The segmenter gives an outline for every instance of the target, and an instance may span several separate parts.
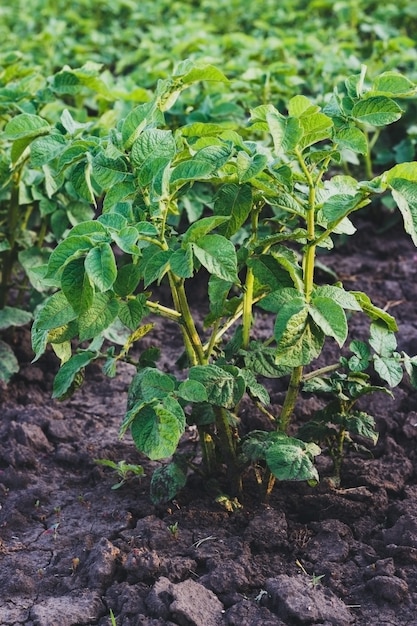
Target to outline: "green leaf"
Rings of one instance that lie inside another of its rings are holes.
[[[147,103],[141,104],[136,107],[128,114],[123,123],[121,128],[123,144],[126,149],[130,148],[141,133],[152,121],[162,121],[163,119],[162,113],[156,110],[155,102],[152,101]]]
[[[406,231],[411,237],[415,246],[417,246],[417,175],[414,181],[398,178],[391,178],[390,181],[391,193],[403,217],[404,227]],[[417,171],[417,163],[416,166]]]
[[[388,329],[393,332],[398,332],[398,327],[395,318],[383,310],[373,304],[370,299],[365,293],[356,291],[349,292],[355,297],[358,303],[362,310],[371,320],[375,321],[380,320],[385,323]]]
[[[212,65],[208,64],[209,65],[196,65],[190,69],[183,75],[180,74],[182,83],[185,84],[189,84],[202,81],[219,82],[225,83],[229,82],[225,75],[219,69]]]
[[[191,380],[187,379],[179,385],[178,392],[179,397],[188,402],[196,403],[197,402],[208,402],[208,395],[205,386],[200,382],[196,380]]]
[[[205,235],[209,233],[219,226],[225,223],[230,219],[228,216],[224,216],[216,216],[204,217],[200,219],[194,223],[188,228],[183,237],[183,242],[184,244],[196,242]]]
[[[107,243],[103,243],[88,251],[85,261],[85,270],[93,284],[97,286],[100,291],[106,291],[110,289],[115,281],[117,276],[117,268],[113,252],[111,246]]]
[[[73,384],[78,373],[84,369],[87,365],[97,357],[97,353],[92,351],[84,351],[71,357],[67,362],[62,365],[55,378],[53,386],[53,391],[52,398],[60,398],[66,394]]]
[[[288,439],[287,435],[277,431],[270,431],[252,430],[244,439],[242,443],[242,451],[245,456],[251,463],[260,460],[265,460],[267,451],[275,442],[284,440],[287,441]]]
[[[234,408],[242,397],[245,389],[245,382],[237,370],[236,374],[214,365],[207,365],[203,366],[195,366],[190,369],[189,375],[189,379],[193,381],[197,381],[205,387],[207,394],[209,403],[217,406],[221,406],[227,408]]]
[[[232,153],[232,147],[229,145],[210,145],[203,148],[196,153],[193,158],[180,163],[173,169],[170,180],[170,184],[190,180],[199,180],[209,178],[228,161]]]
[[[52,251],[48,265],[47,278],[55,276],[68,262],[74,259],[85,255],[86,252],[92,248],[93,244],[89,237],[85,236],[70,236],[58,244],[58,246]]]
[[[150,497],[154,505],[164,504],[172,500],[185,485],[187,480],[186,473],[180,464],[179,464],[174,461],[156,469],[153,474],[150,485]]]
[[[417,357],[411,357],[411,358],[407,355],[403,353],[404,363],[405,369],[410,379],[410,382],[414,389],[417,389]]]
[[[294,281],[288,269],[282,265],[280,258],[274,255],[269,254],[265,254],[249,259],[247,264],[252,270],[255,277],[261,286],[276,293],[285,288],[293,288]],[[298,272],[298,268],[294,267],[289,267],[294,277]],[[261,307],[264,308],[265,299],[263,299]],[[298,291],[294,290],[298,296]],[[272,299],[267,301],[272,303]]]
[[[169,457],[176,451],[180,438],[184,432],[185,428],[185,416],[180,404],[169,395],[153,405],[147,405],[140,409],[136,415],[131,425],[131,432],[134,442],[138,449],[152,460],[157,460]]]
[[[24,138],[34,138],[39,136],[48,134],[51,128],[48,122],[39,116],[27,113],[23,113],[16,116],[7,123],[4,130],[4,136],[8,139],[14,140]]]
[[[320,112],[316,112],[312,114],[307,113],[298,118],[302,128],[302,137],[299,141],[298,144],[302,149],[331,137],[331,130],[333,126],[333,120],[325,114]]]
[[[66,264],[63,270],[61,278],[61,287],[65,296],[75,311],[78,313],[85,311],[91,306],[94,294],[94,290],[88,276],[85,271],[83,258],[78,258]]]
[[[340,348],[342,347],[347,338],[348,328],[346,316],[342,307],[331,298],[314,295],[311,303],[309,307],[309,313],[316,324],[323,331],[325,335],[333,337],[337,342]]]
[[[127,175],[127,166],[125,160],[121,157],[115,158],[111,158],[100,152],[92,159],[92,171],[95,181],[99,184],[102,189],[106,190],[124,181]]]
[[[19,371],[19,363],[10,346],[1,340],[0,341],[0,381],[7,383],[9,382],[13,375]]]
[[[83,341],[94,338],[99,335],[110,326],[118,314],[119,305],[115,298],[108,293],[97,293],[94,297],[91,305],[88,310],[82,312],[79,317],[79,333],[80,341]]]
[[[322,212],[324,218],[331,224],[343,219],[353,211],[357,209],[359,204],[363,199],[363,193],[356,193],[355,195],[343,194],[336,194],[331,196],[323,203]]]
[[[297,337],[292,337],[292,343],[289,341],[279,343],[277,347],[275,361],[278,366],[287,367],[297,367],[301,365],[306,365],[310,364],[312,360],[318,357],[323,347],[325,336],[322,330],[314,324],[314,322],[309,320],[306,324],[301,334]]]
[[[40,167],[57,157],[63,152],[64,147],[66,144],[64,137],[58,134],[36,138],[31,144],[30,154],[31,152],[30,162],[33,167]]]
[[[364,342],[357,340],[355,340],[350,343],[349,348],[354,355],[350,358],[348,362],[350,370],[354,372],[360,372],[364,371],[368,368],[370,361],[370,355],[371,357],[369,346]]]
[[[346,421],[346,427],[349,432],[371,440],[374,445],[376,445],[378,438],[378,434],[375,429],[375,421],[373,417],[362,411],[355,411],[347,416]]]
[[[288,437],[272,444],[266,451],[266,461],[269,468],[273,475],[280,480],[305,481],[319,481],[318,471],[314,466],[311,457],[320,454],[320,448],[314,444],[306,444],[299,440]]]
[[[342,288],[334,285],[324,285],[316,288],[314,291],[313,297],[322,297],[331,299],[344,309],[355,311],[360,311],[362,310],[356,298],[351,293],[346,291]]]
[[[174,391],[175,385],[173,378],[153,367],[145,367],[137,372],[131,382],[128,393],[128,409],[132,408],[135,403],[142,402],[150,402],[155,399],[159,399],[163,398]]]
[[[198,239],[198,241],[192,244],[193,252],[202,265],[206,268],[209,273],[214,275],[221,279],[235,283],[239,282],[237,274],[237,260],[235,248],[232,242],[220,235],[206,235]]]
[[[403,372],[402,367],[397,358],[383,357],[376,355],[374,357],[374,366],[375,370],[383,380],[387,382],[391,387],[396,387],[401,381],[403,377]]]
[[[274,110],[267,114],[266,119],[270,133],[272,137],[274,145],[274,150],[277,156],[282,154],[292,152],[296,147],[301,139],[303,132],[300,122],[297,118],[293,117],[286,118],[276,111]]]
[[[125,297],[131,295],[135,290],[141,277],[141,271],[139,266],[132,263],[129,263],[119,268],[116,279],[113,285],[113,289],[118,296]]]
[[[236,160],[236,164],[239,182],[242,183],[249,181],[264,170],[267,164],[267,157],[262,154],[256,154],[252,157],[242,150],[243,151],[238,152]]]
[[[139,237],[139,234],[135,226],[128,226],[117,231],[111,233],[112,238],[119,248],[124,252],[128,254],[138,254],[139,251],[136,245],[135,245]]]
[[[141,135],[135,141],[132,146],[131,153],[131,160],[136,167],[140,167],[149,160],[151,162],[157,159],[162,159],[167,163],[175,156],[176,150],[175,140],[171,131],[150,128],[143,131]]]
[[[304,296],[302,292],[297,289],[293,287],[285,287],[283,288],[279,288],[268,295],[259,302],[259,306],[263,309],[275,313],[279,313],[284,305],[300,298],[305,302]]]
[[[6,328],[13,327],[22,326],[29,323],[32,319],[32,314],[22,309],[15,307],[6,306],[0,310],[0,331]]]
[[[249,350],[243,351],[243,355],[245,366],[256,374],[269,378],[279,378],[289,374],[293,368],[286,366],[276,364],[276,349],[264,345],[260,342],[252,341],[249,346]]]
[[[77,317],[77,315],[73,308],[69,303],[63,292],[57,292],[45,300],[44,304],[38,311],[35,316],[36,327],[38,331],[45,330],[49,330],[63,326]]]
[[[297,291],[296,296],[282,306],[279,311],[276,320],[274,330],[274,336],[279,347],[284,349],[297,342],[304,332],[306,326],[308,315],[308,306],[304,298],[300,296]]]
[[[374,96],[357,102],[353,107],[351,114],[353,118],[361,123],[377,127],[389,125],[401,118],[403,112],[400,106],[393,100],[384,96]]]
[[[397,341],[394,333],[388,329],[386,325],[382,323],[375,322],[371,324],[370,331],[370,336],[369,343],[376,353],[378,355],[382,357],[391,357],[397,346]]]
[[[219,190],[216,196],[214,206],[214,214],[229,216],[230,220],[221,228],[221,234],[228,238],[235,234],[245,222],[249,215],[252,208],[253,199],[252,198],[252,189],[250,185],[225,184]]]
[[[404,75],[394,71],[388,71],[377,76],[372,85],[372,92],[376,92],[380,95],[384,95],[390,97],[405,97],[417,94],[416,93],[416,85]]]
[[[171,253],[169,250],[158,250],[147,259],[143,269],[144,287],[146,288],[155,281],[160,281],[169,268]]]
[[[351,150],[356,153],[364,155],[368,154],[368,144],[365,133],[357,127],[349,126],[336,131],[335,138],[339,148]]]
[[[129,329],[134,330],[138,327],[145,314],[147,310],[142,297],[140,294],[137,298],[130,298],[125,302],[120,303],[118,315],[123,324],[129,328]]]
[[[171,255],[170,260],[170,267],[173,273],[182,278],[189,278],[193,276],[194,268],[192,252],[192,246],[187,244],[186,248],[181,248],[177,250]]]
[[[270,397],[268,392],[264,386],[257,381],[254,372],[250,369],[241,369],[240,372],[245,382],[248,391],[252,397],[258,399],[262,404],[266,405],[270,403]]]

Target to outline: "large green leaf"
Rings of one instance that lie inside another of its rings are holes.
[[[79,336],[81,341],[83,341],[94,338],[99,335],[108,328],[117,316],[119,306],[117,300],[108,293],[97,293],[94,297],[91,305],[88,310],[82,312],[79,317]]]
[[[221,215],[230,216],[230,220],[222,227],[220,232],[227,238],[229,238],[236,233],[245,222],[249,215],[252,207],[252,189],[250,185],[238,185],[230,183],[222,186],[219,190],[216,196],[214,206],[214,214]]]
[[[231,241],[220,235],[213,234],[202,237],[196,242],[192,244],[194,254],[207,271],[221,279],[235,283],[239,282],[237,274],[237,260],[235,247]]]
[[[289,153],[295,149],[302,136],[302,129],[299,120],[294,117],[287,118],[283,116],[276,110],[271,110],[266,116],[269,131],[273,140],[275,153],[279,156],[283,153]]]
[[[334,285],[325,285],[317,287],[314,291],[313,298],[317,297],[321,297],[330,298],[340,306],[345,309],[353,311],[360,311],[362,310],[356,298],[349,292],[345,290],[341,287]]]
[[[117,268],[114,255],[111,246],[107,243],[102,243],[88,251],[85,260],[85,270],[92,283],[96,285],[100,291],[106,291],[110,289],[115,281],[117,276]]]
[[[370,334],[369,343],[379,357],[391,357],[397,346],[397,340],[394,333],[383,323],[373,322],[370,327]]]
[[[37,312],[35,316],[36,329],[40,331],[45,330],[49,330],[63,326],[77,317],[77,315],[73,308],[68,301],[63,292],[57,292],[48,298]]]
[[[134,298],[130,298],[125,302],[120,303],[118,315],[123,324],[132,330],[137,329],[147,310],[141,293],[138,297]]]
[[[227,408],[231,408],[235,407],[242,397],[245,389],[245,382],[238,370],[235,372],[228,371],[215,365],[206,365],[204,366],[195,366],[190,369],[189,375],[189,379],[201,383],[206,389],[208,400],[211,404]]]
[[[4,132],[4,136],[8,139],[34,138],[39,136],[48,134],[50,130],[50,126],[48,122],[39,116],[27,113],[21,113],[10,120],[6,125]]]
[[[320,454],[320,448],[314,444],[307,444],[299,440],[289,437],[286,439],[281,439],[272,444],[266,451],[266,461],[269,468],[273,475],[280,480],[303,481],[319,481],[318,473],[312,462],[312,456]]]
[[[347,321],[345,313],[342,307],[332,299],[328,297],[314,295],[311,303],[309,307],[309,313],[316,324],[323,331],[325,335],[333,337],[337,342],[340,347],[342,347],[347,337],[348,329]]]
[[[398,120],[402,115],[402,108],[393,100],[384,96],[375,96],[362,100],[361,100],[354,105],[351,114],[354,119],[364,124],[378,127],[390,124]]]
[[[87,251],[91,249],[93,245],[91,239],[87,236],[70,236],[58,244],[51,254],[48,265],[47,277],[53,277],[58,272],[71,260],[85,255]]]
[[[156,460],[170,457],[176,451],[180,438],[184,432],[185,428],[185,415],[181,406],[174,398],[167,396],[156,403],[145,405],[137,414],[131,425],[131,433],[135,444],[139,450],[145,454],[152,460]]]
[[[166,374],[153,367],[145,367],[137,372],[130,385],[128,393],[128,407],[129,411],[137,402],[150,402],[155,399],[163,398],[174,391],[175,387],[175,383],[173,377]]]
[[[127,165],[125,161],[122,157],[113,158],[106,156],[103,152],[99,152],[92,160],[92,170],[95,181],[99,184],[102,189],[107,190],[124,181],[127,176]]]
[[[277,345],[275,361],[278,366],[287,367],[296,367],[310,364],[312,360],[318,357],[323,347],[325,336],[323,332],[312,320],[308,320],[299,336],[289,336],[288,339],[284,335],[284,340]]]
[[[372,92],[377,92],[378,95],[384,95],[390,97],[403,97],[416,95],[416,85],[407,77],[395,71],[387,71],[376,77],[372,85]]]
[[[375,370],[383,380],[387,382],[390,387],[396,387],[401,381],[403,377],[403,370],[401,364],[397,358],[384,357],[380,357],[376,354],[374,357],[374,366]]]
[[[390,184],[392,195],[402,215],[406,232],[411,236],[413,243],[417,246],[417,177],[413,180],[409,180],[401,178],[390,178]],[[415,169],[417,172],[417,162],[415,165]]]
[[[94,290],[89,278],[85,270],[83,258],[78,258],[67,263],[63,270],[61,278],[61,287],[65,296],[75,311],[80,313],[88,309],[92,303],[94,294]]]
[[[183,237],[183,243],[191,243],[195,242],[229,220],[231,218],[227,216],[220,215],[218,216],[203,217],[189,226]]]

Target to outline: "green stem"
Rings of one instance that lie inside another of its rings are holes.
[[[226,409],[222,407],[216,407],[216,426],[219,442],[219,446],[223,459],[228,471],[230,489],[233,496],[242,494],[242,482],[241,475],[238,468],[235,442],[233,436],[232,429],[229,423]]]
[[[308,243],[304,254],[303,265],[303,274],[304,294],[307,305],[310,302],[314,284],[314,273],[316,246],[314,242],[315,236],[315,222],[316,186],[321,178],[322,174],[321,172],[315,183],[313,179],[300,151],[296,151],[296,155],[307,182],[309,189],[308,206],[306,214],[307,236]],[[289,427],[303,377],[303,366],[301,365],[294,368],[291,375],[288,388],[278,423],[279,429],[284,432],[288,432]]]
[[[243,349],[247,349],[249,345],[250,337],[250,333],[252,325],[252,308],[253,304],[254,282],[254,275],[252,269],[248,267],[246,277],[244,294],[243,297],[243,311],[242,315],[243,333]]]
[[[315,378],[331,372],[335,371],[340,367],[340,363],[334,363],[336,364],[329,365],[318,369],[307,373],[302,376],[302,382],[304,382]]]

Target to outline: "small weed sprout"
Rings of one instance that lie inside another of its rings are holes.
[[[120,480],[112,486],[112,490],[118,489],[137,478],[141,479],[144,475],[144,471],[142,465],[133,464],[129,464],[122,460],[116,463],[116,462],[106,459],[93,459],[96,464],[111,468],[117,475]]]

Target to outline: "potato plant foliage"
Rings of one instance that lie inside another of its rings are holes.
[[[245,470],[252,465],[267,491],[276,479],[318,481],[314,458],[321,451],[317,443],[288,435],[297,395],[304,381],[315,376],[304,371],[321,353],[326,337],[343,347],[348,335],[348,313],[363,312],[371,321],[370,344],[354,343],[350,370],[363,371],[372,365],[384,382],[393,387],[401,381],[404,366],[415,383],[416,360],[396,351],[394,317],[374,305],[365,293],[345,290],[341,283],[315,284],[315,259],[319,248],[331,250],[336,234],[352,235],[356,230],[349,216],[367,206],[375,196],[390,195],[401,213],[406,230],[417,245],[417,162],[403,162],[365,181],[339,172],[346,152],[366,157],[373,132],[402,118],[401,101],[416,95],[415,85],[403,75],[389,71],[365,82],[365,69],[338,85],[322,107],[302,94],[290,98],[284,113],[268,103],[255,107],[245,125],[199,121],[176,125],[174,111],[180,93],[200,82],[228,82],[219,68],[183,61],[169,79],[160,80],[151,100],[133,107],[115,126],[98,133],[89,125],[71,123],[66,110],[54,126],[37,114],[23,113],[14,117],[4,129],[17,151],[23,139],[37,163],[48,168],[55,180],[95,207],[95,216],[75,224],[51,251],[47,263],[38,267],[38,279],[54,291],[37,309],[31,336],[37,359],[50,343],[62,362],[52,390],[55,398],[63,398],[79,385],[86,365],[99,358],[107,375],[116,376],[118,360],[131,359],[132,346],[139,355],[119,436],[129,431],[138,449],[152,460],[167,460],[152,478],[152,497],[156,502],[170,500],[185,483],[190,462],[177,451],[187,425],[197,426],[202,452],[204,474],[218,476],[226,466],[229,494],[239,495]],[[184,345],[183,369],[180,376],[158,370],[158,350],[140,351],[140,339],[153,330],[153,316],[165,317],[176,324]],[[271,418],[271,431],[252,431],[241,440],[238,427],[239,404],[245,395]],[[194,284],[207,276],[208,313],[202,330],[197,328],[191,309]],[[288,391],[281,411],[275,414],[263,379],[289,376]],[[275,316],[273,334],[264,341],[252,339],[255,306]],[[163,306],[157,298],[160,284],[168,286],[172,303]]]

